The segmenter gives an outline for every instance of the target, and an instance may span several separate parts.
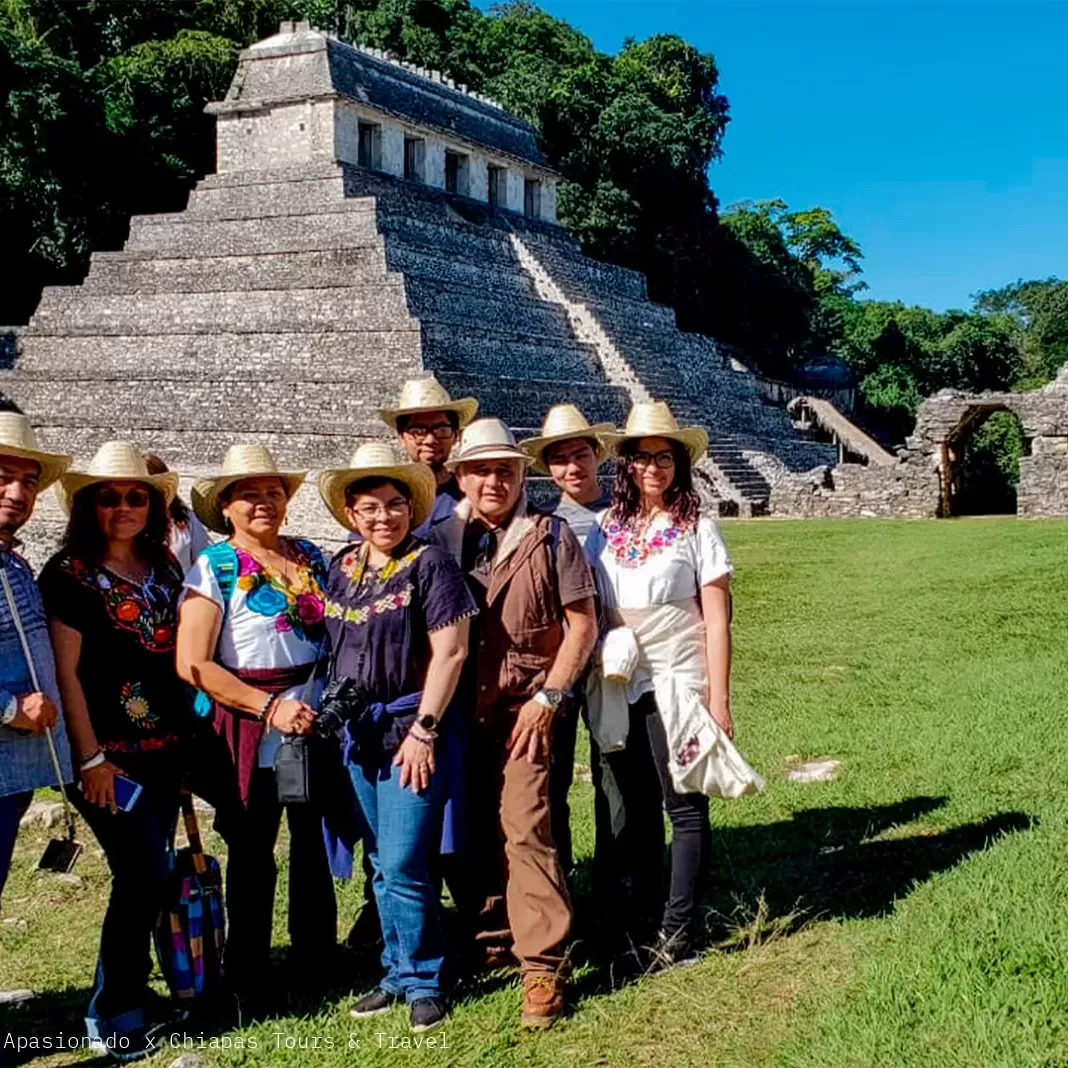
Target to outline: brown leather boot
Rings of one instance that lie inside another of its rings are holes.
[[[521,1026],[526,1029],[544,1029],[550,1027],[563,1016],[565,1007],[565,980],[554,974],[536,973],[525,975],[523,979],[524,991]]]

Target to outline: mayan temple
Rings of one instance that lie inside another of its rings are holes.
[[[556,220],[556,179],[529,125],[451,79],[339,41],[302,23],[283,23],[280,32],[244,51],[226,99],[208,106],[217,124],[217,172],[198,183],[184,212],[133,218],[124,251],[95,253],[83,285],[47,288],[15,354],[0,365],[0,389],[33,418],[45,441],[85,458],[107,437],[130,437],[191,477],[212,468],[232,440],[263,440],[287,466],[314,469],[344,461],[359,439],[386,433],[375,414],[406,378],[433,371],[453,394],[478,396],[484,414],[500,415],[521,434],[533,432],[551,403],[572,400],[594,421],[622,422],[633,400],[667,399],[680,419],[707,425],[712,433],[705,484],[721,498],[724,512],[756,515],[768,510],[770,472],[834,463],[834,448],[799,437],[786,410],[761,400],[751,373],[723,356],[709,339],[677,330],[673,309],[648,301],[643,275],[585,258]],[[293,527],[328,540],[338,535],[309,486],[294,505]],[[49,501],[41,516],[52,535],[58,515]]]

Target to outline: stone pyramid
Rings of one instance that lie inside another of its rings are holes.
[[[47,288],[14,356],[0,363],[0,389],[32,417],[46,442],[86,458],[104,440],[122,435],[161,455],[187,478],[210,471],[232,441],[264,441],[287,466],[315,469],[343,462],[361,439],[386,433],[375,412],[392,401],[402,380],[433,371],[454,396],[475,395],[484,414],[499,415],[521,435],[535,432],[550,404],[572,400],[594,421],[622,422],[631,403],[652,398],[668,400],[680,420],[711,429],[707,474],[728,511],[757,515],[768,507],[768,467],[801,470],[834,460],[833,449],[799,438],[786,411],[760,399],[753,376],[704,337],[679,331],[671,308],[648,301],[643,275],[586,258],[555,220],[555,179],[526,124],[447,80],[350,46],[300,24],[283,24],[282,33],[244,52],[227,100],[216,105],[220,171],[198,183],[184,212],[133,218],[124,251],[95,253],[83,285]],[[341,535],[309,488],[295,502],[290,527],[329,543]]]

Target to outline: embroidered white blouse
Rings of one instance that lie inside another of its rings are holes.
[[[590,532],[586,545],[587,558],[598,572],[600,592],[606,601],[605,609],[641,609],[665,603],[699,599],[701,588],[732,572],[733,568],[726,545],[714,520],[702,515],[694,531],[685,531],[673,525],[668,514],[659,515],[643,532],[625,528],[605,511],[599,516],[597,526]]]
[[[297,667],[307,664],[310,672],[320,653],[323,615],[321,590],[317,597],[311,592],[288,598],[275,582],[264,580],[268,577],[250,556],[238,550],[239,571],[219,638],[216,655],[221,665],[233,669],[263,669]],[[184,586],[223,607],[223,595],[214,572],[206,556],[200,554],[185,577]],[[275,755],[281,742],[281,732],[268,727],[260,744],[257,763],[259,767],[273,767]],[[300,698],[317,707],[323,681],[317,680],[306,697],[304,685],[293,686],[280,695],[284,698]]]

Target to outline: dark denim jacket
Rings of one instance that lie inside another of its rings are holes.
[[[31,568],[19,554],[0,545],[0,563],[10,584],[30,648],[40,685],[61,711],[61,706],[54,661],[43,604]],[[0,797],[55,784],[55,774],[50,758],[45,737],[0,726]],[[0,586],[0,709],[6,705],[11,696],[32,692],[34,688],[6,597]],[[65,781],[72,780],[68,740],[61,713],[53,734]]]

